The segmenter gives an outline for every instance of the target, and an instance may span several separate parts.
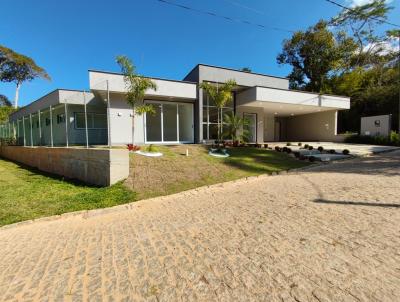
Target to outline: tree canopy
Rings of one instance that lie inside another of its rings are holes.
[[[329,93],[351,96],[351,110],[340,112],[338,125],[339,131],[359,131],[360,116],[384,114],[393,114],[393,127],[397,129],[398,125],[399,79],[399,52],[397,44],[400,34],[399,28],[383,31],[379,28],[387,19],[387,14],[392,8],[383,0],[373,0],[372,2],[349,9],[344,8],[340,13],[329,21],[321,20],[316,24],[305,31],[299,31],[294,33],[291,38],[284,41],[282,51],[277,57],[278,64],[289,64],[293,68],[288,77],[292,88],[322,93]]]
[[[5,82],[12,82],[16,84],[16,94],[14,102],[15,107],[18,107],[19,90],[22,83],[31,81],[36,78],[40,78],[50,80],[50,77],[45,70],[41,67],[37,65],[33,59],[27,56],[18,53],[4,46],[0,45],[0,81]]]

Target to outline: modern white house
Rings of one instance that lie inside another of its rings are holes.
[[[351,108],[349,97],[326,95],[290,90],[288,79],[266,75],[201,64],[197,64],[182,81],[156,78],[152,78],[157,85],[157,90],[147,90],[145,102],[153,105],[157,113],[153,114],[136,115],[132,126],[133,109],[127,104],[125,95],[126,91],[123,75],[118,73],[89,70],[89,84],[90,92],[60,89],[53,91],[10,115],[10,122],[17,136],[19,145],[35,146],[40,145],[52,146],[77,145],[99,145],[148,144],[206,143],[217,139],[217,109],[199,85],[202,81],[219,85],[233,78],[237,84],[233,92],[233,101],[222,109],[223,113],[233,112],[249,120],[250,142],[255,143],[278,141],[337,141],[337,112]]]

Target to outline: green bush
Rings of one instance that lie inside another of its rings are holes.
[[[345,142],[348,143],[362,144],[383,145],[387,145],[400,146],[400,138],[399,133],[396,132],[392,130],[389,136],[382,136],[380,135],[376,136],[356,135],[352,135],[345,138]]]
[[[391,131],[391,132],[389,137],[390,141],[393,145],[400,146],[400,134],[394,131]]]

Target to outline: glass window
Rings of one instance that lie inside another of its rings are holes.
[[[218,124],[209,124],[209,139],[215,140],[218,139]]]
[[[107,129],[107,118],[106,114],[100,114],[94,113],[92,114],[93,120],[93,128],[102,129]]]
[[[218,123],[218,109],[215,107],[209,107],[209,123]]]
[[[163,141],[178,141],[177,134],[177,104],[163,104]]]
[[[107,129],[107,116],[106,114],[94,113],[87,113],[87,125],[88,129]],[[75,112],[75,128],[78,129],[85,129],[85,113],[83,112]]]
[[[50,118],[45,118],[45,125],[48,126],[50,125]]]
[[[58,114],[57,117],[57,124],[64,123],[65,121],[65,115],[63,114]]]
[[[75,127],[78,128],[85,128],[85,117],[84,113],[75,113],[75,118],[76,122]]]
[[[155,142],[162,141],[161,128],[162,127],[161,120],[161,109],[162,105],[160,104],[155,104],[153,105],[155,112],[155,114],[151,114],[147,113],[146,116],[146,141],[151,142]]]
[[[208,112],[207,107],[203,107],[203,122],[207,123],[208,121]]]
[[[204,123],[203,126],[203,140],[208,140],[208,124]]]

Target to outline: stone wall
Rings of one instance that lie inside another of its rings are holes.
[[[70,179],[76,179],[92,185],[105,186],[109,186],[128,177],[129,175],[129,154],[127,150],[119,149],[96,149],[74,148],[64,148],[32,147],[10,146],[0,146],[0,157],[21,163],[38,169],[42,171],[63,176]]]

